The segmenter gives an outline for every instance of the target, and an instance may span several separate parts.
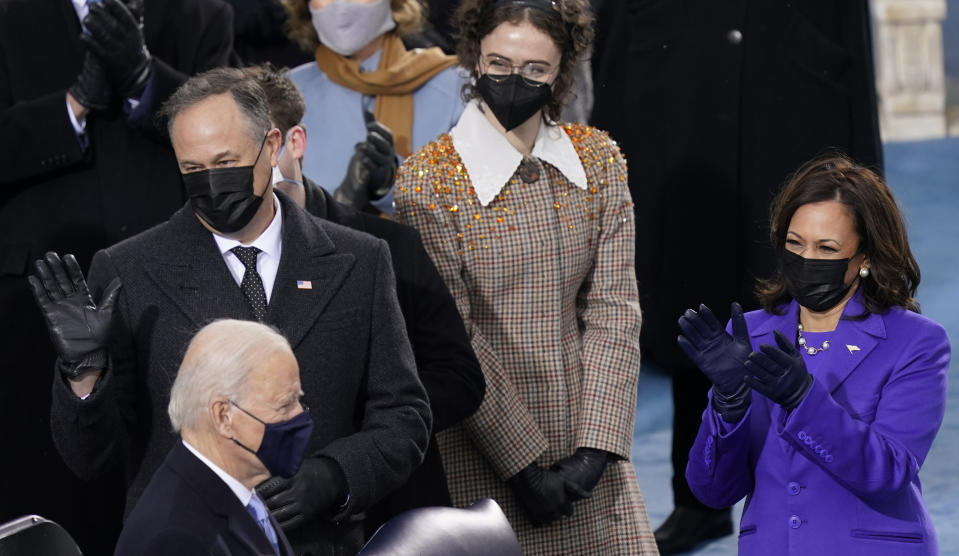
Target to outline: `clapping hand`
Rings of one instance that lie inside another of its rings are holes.
[[[365,141],[356,144],[354,153],[349,162],[346,175],[334,195],[336,201],[362,210],[370,201],[380,199],[388,193],[394,183],[397,167],[397,162],[392,133],[386,126],[376,120],[370,112],[364,110],[364,118],[366,122],[367,134]]]
[[[800,351],[777,329],[774,334],[777,347],[769,344],[760,345],[760,351],[751,353],[745,366],[746,370],[745,381],[748,386],[783,407],[787,412],[798,406],[812,385],[812,376],[808,373]]]
[[[81,39],[103,64],[107,76],[117,93],[124,98],[140,98],[148,82],[151,72],[151,56],[146,46],[142,28],[142,2],[131,2],[129,6],[118,0],[104,0],[90,5],[89,13],[83,22],[90,34],[81,34]]]

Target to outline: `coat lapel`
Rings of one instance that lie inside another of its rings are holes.
[[[856,293],[848,302],[831,340],[830,350],[819,352],[816,356],[820,364],[815,374],[816,379],[822,382],[829,392],[833,393],[878,344],[879,340],[885,338],[885,330],[882,315],[872,314],[861,320],[855,320],[848,317],[859,315],[864,312],[860,294]],[[795,339],[799,307],[794,300],[787,306],[785,315],[776,315],[763,322],[750,332],[755,350],[762,344],[776,345],[773,330],[778,330],[790,339]]]
[[[352,254],[336,252],[336,247],[325,231],[314,221],[310,215],[279,193],[284,217],[282,237],[283,245],[281,259],[267,314],[267,320],[279,328],[295,349],[344,283],[356,261]]]
[[[210,232],[201,225],[188,205],[180,209],[168,222],[169,229],[165,235],[167,243],[159,247],[157,261],[146,264],[144,270],[151,279],[179,310],[199,328],[208,322],[211,317],[253,320],[252,312],[222,257]]]

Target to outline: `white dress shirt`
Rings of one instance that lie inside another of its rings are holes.
[[[274,193],[273,200],[275,211],[274,217],[267,229],[250,244],[245,245],[236,240],[226,238],[213,233],[214,239],[237,285],[241,284],[246,268],[237,256],[230,250],[235,246],[255,247],[260,249],[257,260],[257,271],[261,278],[266,295],[267,303],[269,303],[277,274],[282,250],[282,216],[280,204]]]
[[[487,119],[479,103],[474,101],[468,103],[455,127],[450,132],[452,142],[466,169],[477,197],[484,208],[488,205],[509,181],[522,161],[523,155]],[[540,125],[531,155],[555,167],[574,185],[584,190],[587,186],[587,180],[583,166],[568,135],[561,126],[551,123]]]

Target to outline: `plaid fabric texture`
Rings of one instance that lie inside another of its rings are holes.
[[[395,219],[419,229],[429,252],[456,301],[487,379],[487,393],[481,408],[468,420],[438,436],[454,504],[466,505],[482,497],[492,497],[504,508],[527,554],[655,554],[657,550],[630,458],[639,364],[640,311],[634,271],[634,215],[626,180],[626,164],[615,143],[604,132],[581,125],[564,125],[586,170],[588,188],[580,190],[553,166],[531,157],[524,164],[535,164],[535,181],[524,183],[518,171],[488,207],[481,206],[448,134],[408,157],[398,173],[395,189]],[[545,528],[533,528],[504,481],[533,460],[546,467],[580,447],[601,448],[622,458],[610,464],[591,498],[576,503],[574,516]]]

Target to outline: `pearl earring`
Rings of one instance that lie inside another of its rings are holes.
[[[870,275],[870,271],[867,267],[863,267],[859,269],[859,274],[862,279],[866,278]]]

